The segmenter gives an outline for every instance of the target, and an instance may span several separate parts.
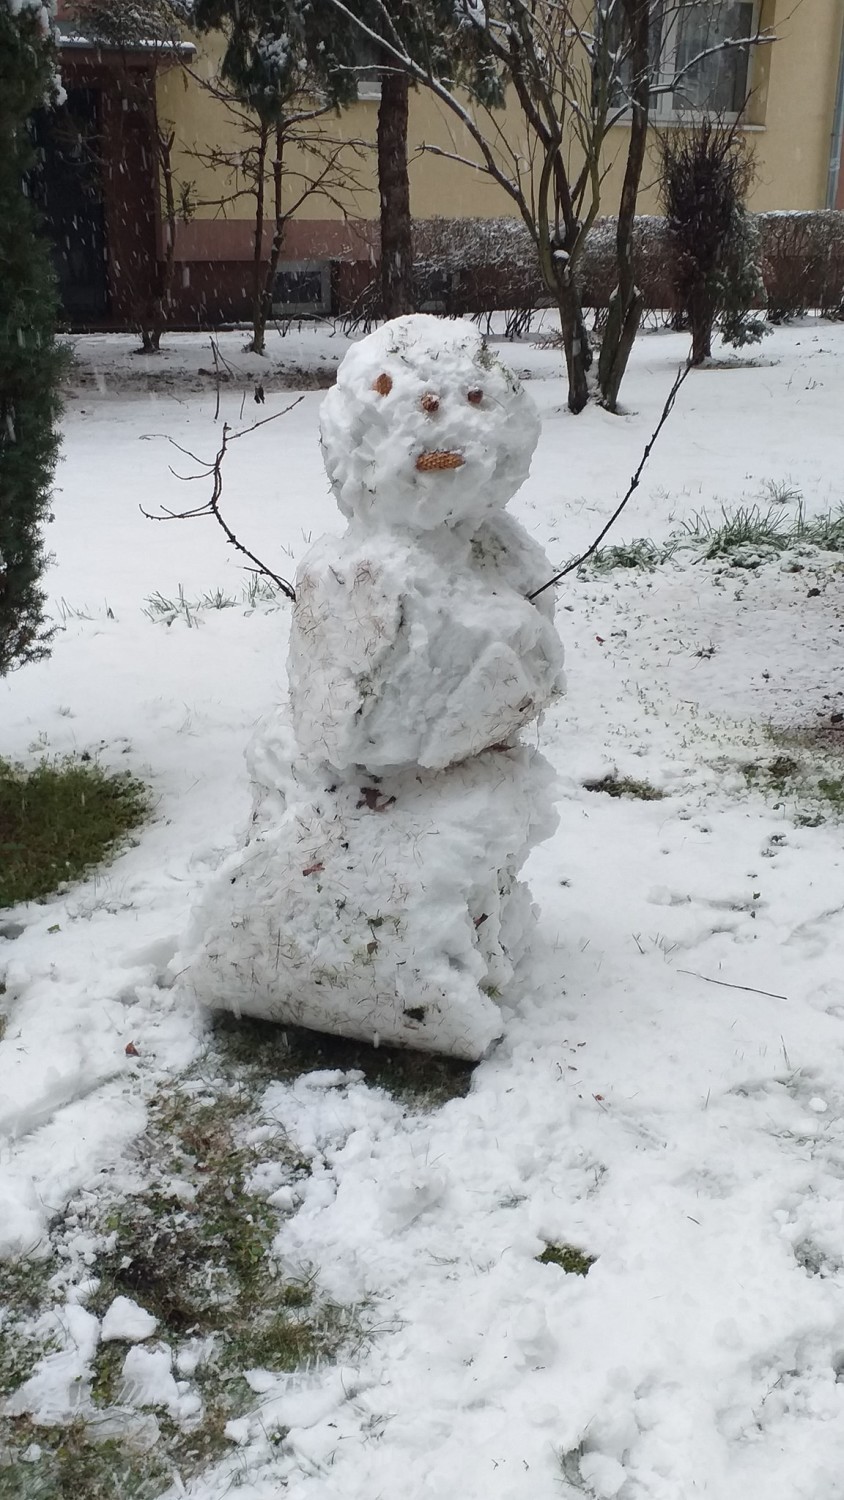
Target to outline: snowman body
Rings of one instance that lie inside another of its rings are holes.
[[[503,509],[526,475],[538,432],[537,417],[517,381],[489,352],[471,325],[415,316],[390,322],[349,350],[322,408],[321,429],[326,469],[349,528],[341,538],[324,538],[311,549],[298,571],[289,660],[290,703],[261,730],[249,754],[255,806],[246,845],[219,871],[195,916],[183,976],[205,1004],[359,1038],[479,1058],[502,1033],[498,999],[507,994],[529,937],[532,919],[529,892],[516,878],[531,846],[554,830],[552,772],[540,754],[521,743],[519,735],[563,689],[562,656],[550,592],[529,600],[551,571],[544,553]]]

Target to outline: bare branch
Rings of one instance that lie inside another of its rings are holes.
[[[579,567],[595,553],[638,487],[644,470],[656,441],[672,410],[679,390],[688,375],[691,365],[689,361],[678,372],[670,390],[658,422],[644,449],[639,463],[622,500],[596,538],[582,554],[564,567],[539,588],[526,597],[532,602],[547,590],[555,586],[565,577]]]
[[[223,427],[220,447],[212,463],[203,461],[169,437],[167,441],[180,451],[202,466],[199,473],[176,477],[186,482],[213,477],[212,495],[202,505],[178,512],[161,505],[157,514],[148,511],[142,506],[138,507],[146,518],[155,521],[186,520],[209,516],[213,517],[225,533],[228,543],[249,559],[257,573],[270,579],[287,599],[295,603],[296,596],[293,584],[270,568],[239,540],[221,513],[220,504],[223,488],[222,466],[230,444],[292,411],[305,397],[300,395],[286,407],[237,431],[232,431],[225,423]]]

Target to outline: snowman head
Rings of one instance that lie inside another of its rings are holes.
[[[419,532],[458,523],[504,507],[526,477],[540,430],[536,410],[514,375],[490,352],[476,328],[465,322],[418,315],[393,319],[350,348],[340,365],[336,385],[327,395],[321,408],[321,441],[326,469],[340,509],[350,519]]]

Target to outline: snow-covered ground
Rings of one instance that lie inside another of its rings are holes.
[[[288,1376],[253,1375],[254,1409],[229,1429],[231,1453],[170,1492],[219,1500],[235,1486],[244,1499],[361,1500],[545,1500],[558,1495],[645,1500],[840,1500],[844,1495],[844,900],[842,827],[829,805],[765,770],[785,747],[807,770],[844,775],[836,749],[844,692],[841,564],[829,555],[747,570],[679,559],[653,572],[626,569],[564,581],[557,616],[567,653],[568,697],[543,720],[537,739],[563,780],[560,832],[532,855],[526,874],[542,908],[531,973],[496,1052],[473,1072],[469,1093],[431,1110],[411,1109],[353,1073],[313,1073],[268,1087],[261,1109],[308,1169],[291,1192],[266,1173],[279,1221],[274,1253],[283,1272],[311,1266],[325,1298],[365,1308],[370,1336],[332,1363]],[[287,606],[240,600],[248,576],[212,520],[152,523],[141,512],[200,503],[209,481],[179,482],[198,467],[166,441],[213,459],[223,419],[235,424],[281,411],[292,395],[228,333],[218,343],[233,374],[217,390],[208,338],[174,337],[157,366],[131,357],[129,340],[80,340],[80,379],[68,405],[48,585],[62,626],[51,659],[0,682],[0,753],[13,760],[88,750],[107,768],[130,769],[152,786],[156,807],[136,844],[86,882],[49,901],[0,914],[0,1004],[8,1020],[0,1049],[0,1254],[39,1257],[59,1234],[67,1267],[54,1320],[59,1340],[15,1409],[56,1421],[87,1411],[87,1376],[102,1327],[85,1307],[97,1248],[83,1228],[92,1203],[113,1192],[158,1092],[201,1055],[208,1021],[175,1001],[163,978],[198,894],[237,839],[250,805],[242,751],[262,715],[285,693]],[[844,499],[844,327],[809,322],[767,338],[756,358],[692,373],[614,538],[664,537],[696,512],[769,499],[772,485],[801,493],[811,515]],[[677,334],[641,338],[624,391],[628,415],[566,413],[559,353],[524,343],[503,350],[540,406],[544,430],[530,477],[511,509],[554,559],[586,546],[625,489],[687,347]],[[226,459],[223,510],[237,533],[276,570],[291,573],[312,537],[341,528],[315,440],[320,391],[348,342],[328,328],[293,333],[269,363],[294,369],[306,394],[296,409],[233,445]],[[174,1381],[163,1344],[123,1392],[128,1405],[159,1401],[176,1421],[191,1417],[190,1380]],[[659,800],[609,796],[583,786],[613,773],[663,792]],[[537,1259],[547,1246],[575,1246],[595,1262],[584,1277]],[[235,607],[178,608],[179,590],[190,603],[221,589]],[[130,1308],[124,1338],[144,1326]]]

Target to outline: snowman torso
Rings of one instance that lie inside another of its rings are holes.
[[[292,718],[301,752],[322,759],[340,772],[357,765],[376,771],[413,764],[440,769],[493,746],[507,743],[562,690],[561,652],[549,605],[538,609],[525,596],[545,579],[547,566],[542,551],[510,517],[497,513],[478,524],[468,522],[413,537],[385,529],[363,530],[353,525],[343,539],[322,539],[306,558],[299,572],[289,663]]]

